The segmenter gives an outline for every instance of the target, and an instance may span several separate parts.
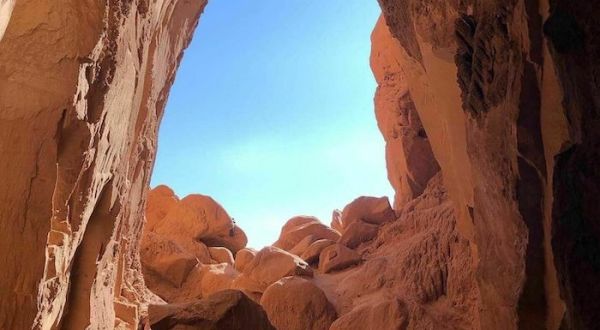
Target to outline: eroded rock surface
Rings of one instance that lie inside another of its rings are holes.
[[[317,286],[310,281],[306,279],[298,277],[286,277],[270,285],[264,293],[260,302],[267,314],[271,322],[277,329],[300,330],[315,330],[328,329],[337,317],[335,309],[326,296]]]
[[[313,241],[321,239],[328,239],[335,240],[339,239],[340,234],[336,231],[322,223],[316,217],[302,216],[291,218],[283,227],[279,239],[272,246],[277,247],[290,252],[293,249],[304,240],[307,248],[312,242],[307,241],[307,237],[311,236]],[[303,251],[297,251],[301,253]]]
[[[136,328],[144,311],[143,304],[156,299],[145,287],[141,272],[138,244],[143,226],[145,197],[155,155],[158,124],[183,51],[188,44],[206,1],[79,1],[2,1],[0,5],[0,150],[2,156],[0,162],[0,216],[1,220],[0,260],[7,271],[0,274],[0,329],[85,329]]]
[[[600,6],[586,1],[418,1],[379,0],[384,16],[375,31],[373,38],[376,60],[380,53],[392,54],[403,73],[408,91],[442,172],[451,199],[455,204],[461,234],[470,241],[473,252],[478,256],[474,265],[481,304],[478,314],[480,328],[593,328],[597,321],[592,311],[599,306],[590,302],[598,297],[598,291],[582,289],[592,286],[590,279],[598,276],[596,264],[599,238],[592,219],[597,218],[597,203],[588,202],[599,190],[600,181],[592,168],[597,168],[598,141],[597,108],[598,86],[589,84],[598,65],[598,25],[593,22],[600,10]],[[391,122],[380,123],[380,127],[391,127]],[[381,90],[388,83],[378,80]],[[389,74],[400,71],[394,67]]]
[[[252,260],[244,269],[240,276],[234,281],[234,288],[242,289],[255,294],[262,294],[268,286],[284,277],[291,276],[313,276],[313,269],[303,260],[298,257],[276,247],[269,246],[260,250]]]
[[[224,290],[199,301],[183,304],[161,305],[151,305],[149,308],[149,326],[154,330],[209,329],[219,330],[220,329],[243,330],[249,329],[264,330],[274,330],[261,306],[239,291],[235,290]]]
[[[6,270],[0,274],[0,329],[137,329],[147,316],[146,304],[161,304],[150,323],[167,328],[195,326],[236,328],[241,320],[257,329],[272,327],[258,304],[264,291],[285,276],[304,275],[301,287],[319,288],[339,316],[330,328],[487,329],[594,329],[598,323],[600,239],[598,197],[600,190],[599,98],[600,48],[597,1],[571,0],[464,0],[379,0],[383,14],[373,31],[371,65],[379,87],[375,96],[375,115],[385,140],[388,176],[396,194],[392,208],[386,200],[363,196],[332,216],[331,228],[308,216],[290,219],[276,244],[257,253],[244,249],[247,239],[222,207],[208,196],[194,195],[180,199],[168,187],[158,187],[145,196],[155,155],[158,124],[180,59],[206,1],[28,1],[0,0],[0,154],[5,155],[0,161],[0,257]],[[270,310],[277,310],[278,299],[266,299]],[[141,242],[145,203],[147,221]],[[335,264],[340,255],[351,261]],[[226,290],[238,286],[245,293]]]

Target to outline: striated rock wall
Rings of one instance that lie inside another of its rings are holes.
[[[384,75],[375,70],[375,76],[395,76],[400,70],[407,84],[407,94],[412,100],[444,177],[444,181],[457,210],[461,235],[470,241],[479,293],[479,328],[489,329],[526,328],[593,328],[597,325],[598,293],[592,279],[599,278],[598,206],[593,201],[600,188],[598,173],[598,85],[595,78],[598,58],[598,26],[592,22],[600,10],[600,4],[581,1],[497,1],[379,0],[386,24],[378,23],[373,39],[386,45],[374,47],[374,68],[383,64]],[[387,151],[389,178],[399,194],[403,191],[393,179],[408,173],[396,173],[395,159],[405,157],[402,147]],[[381,59],[380,48],[394,55],[397,65],[389,66],[389,59]],[[393,125],[392,120],[378,115],[380,128]],[[376,112],[387,111],[380,101],[381,95],[375,95]],[[379,94],[389,83],[378,78]],[[387,27],[391,36],[382,38]],[[400,104],[397,111],[407,107]]]
[[[0,5],[0,123],[0,222],[0,260],[5,270],[0,275],[0,328],[5,329],[82,329],[90,325],[92,329],[137,328],[141,303],[154,298],[144,287],[137,248],[143,222],[144,197],[154,159],[158,124],[183,50],[187,45],[206,1],[151,1],[145,0],[111,1],[69,0],[65,1],[1,0]]]

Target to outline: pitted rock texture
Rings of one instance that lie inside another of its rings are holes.
[[[166,302],[172,303],[205,297],[209,294],[230,288],[233,281],[239,274],[234,265],[234,253],[245,247],[247,240],[243,230],[236,225],[223,207],[210,197],[202,195],[190,195],[180,199],[169,187],[159,186],[149,191],[146,212],[148,224],[144,228],[142,239],[140,244],[142,269],[148,288]]]
[[[164,210],[165,214],[162,218],[155,217],[156,221],[152,226],[146,229],[146,232],[150,231],[176,241],[181,245],[192,251],[196,249],[194,245],[200,244],[210,247],[224,247],[230,250],[234,253],[246,246],[247,240],[245,233],[240,228],[235,225],[234,221],[220,204],[210,197],[203,195],[196,194],[194,195],[189,195],[175,203],[171,204],[169,209]],[[151,191],[150,195],[157,194],[165,194],[162,190],[166,189],[159,186]]]
[[[600,10],[599,4],[582,1],[524,1],[476,0],[460,1],[380,0],[385,22],[375,29],[389,30],[387,47],[395,49],[396,60],[404,75],[409,93],[440,167],[451,199],[456,205],[460,233],[469,240],[472,251],[477,257],[472,265],[479,291],[478,328],[490,329],[521,328],[594,328],[598,322],[596,316],[598,292],[590,279],[598,277],[597,254],[600,238],[596,231],[597,203],[590,202],[599,191],[600,181],[593,169],[598,168],[598,133],[597,116],[599,87],[593,83],[598,64],[598,26],[594,21]]]
[[[6,270],[0,277],[0,328],[5,329],[85,329],[136,328],[144,311],[143,304],[157,300],[145,287],[141,272],[138,244],[143,224],[145,197],[155,154],[158,124],[183,51],[188,44],[206,1],[150,1],[142,0],[120,1],[2,1],[0,7],[0,151],[3,156],[0,161],[0,208],[1,228],[0,259]]]

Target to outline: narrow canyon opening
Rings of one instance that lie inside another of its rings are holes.
[[[141,263],[146,285],[165,304],[150,305],[149,323],[162,330],[184,321],[186,311],[224,303],[247,304],[248,321],[255,328],[299,329],[402,328],[409,324],[408,309],[440,300],[435,308],[459,316],[467,307],[455,307],[458,300],[474,296],[473,273],[460,268],[471,262],[469,244],[457,231],[455,212],[450,203],[438,163],[408,87],[408,81],[400,64],[403,55],[400,44],[394,40],[376,3],[334,1],[318,4],[277,4],[269,1],[251,6],[256,15],[244,15],[251,7],[215,2],[207,5],[194,39],[184,57],[160,129],[157,158],[147,203],[146,222],[141,242]],[[432,315],[422,315],[412,322],[423,325],[433,321]],[[464,327],[471,321],[457,317],[453,326]],[[230,18],[240,18],[233,27]],[[239,290],[244,296],[232,296]]]
[[[385,159],[385,142],[378,128],[375,116],[373,98],[377,85],[369,64],[371,48],[370,35],[380,14],[380,7],[374,2],[293,3],[282,5],[271,0],[257,4],[228,4],[215,0],[207,4],[190,46],[186,50],[171,91],[161,123],[151,186],[168,185],[180,198],[197,193],[210,196],[220,203],[241,228],[245,229],[251,247],[261,248],[275,242],[285,221],[296,215],[312,215],[326,222],[330,220],[332,212],[361,195],[393,197],[394,193],[387,179]]]
[[[580,0],[437,0],[263,1],[259,3],[195,0],[60,1],[0,0],[0,266],[0,329],[88,329],[92,330],[203,329],[355,330],[372,329],[596,329],[600,323],[600,225],[600,166],[599,1]]]

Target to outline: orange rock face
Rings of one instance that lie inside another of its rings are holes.
[[[600,193],[600,105],[599,2],[584,0],[497,0],[378,0],[383,12],[372,35],[371,65],[378,85],[374,104],[378,125],[385,140],[388,177],[396,192],[392,207],[386,198],[360,197],[332,215],[331,228],[313,217],[299,216],[286,222],[276,243],[257,252],[246,248],[247,239],[220,204],[208,196],[192,195],[180,199],[165,185],[147,193],[160,119],[178,64],[207,1],[74,1],[0,1],[0,258],[4,270],[0,275],[0,329],[183,329],[188,328],[281,329],[595,329],[600,322],[600,252],[600,209],[596,198]]]
[[[147,229],[177,242],[188,250],[193,251],[198,249],[198,244],[211,247],[215,246],[220,247],[225,247],[234,253],[245,247],[247,240],[245,234],[240,228],[235,226],[232,219],[223,208],[223,207],[210,197],[202,195],[189,195],[176,203],[167,211],[165,216],[150,228]]]
[[[333,244],[323,249],[321,253],[319,259],[319,268],[322,272],[327,273],[332,271],[341,270],[360,263],[361,259],[360,255],[354,251],[348,248],[341,244]]]
[[[394,54],[395,61],[402,70],[407,89],[444,177],[444,181],[457,212],[460,234],[470,241],[479,293],[478,328],[490,329],[543,327],[554,329],[561,327],[592,328],[599,320],[592,311],[599,306],[589,302],[600,296],[592,283],[600,274],[584,265],[596,264],[600,236],[596,232],[597,203],[590,203],[586,196],[594,196],[600,189],[597,171],[585,169],[598,161],[598,121],[587,116],[598,108],[597,102],[591,100],[600,95],[598,86],[590,87],[588,82],[598,64],[597,41],[583,37],[597,35],[598,27],[593,21],[600,8],[585,1],[464,1],[460,2],[380,0],[383,16],[374,33],[374,62],[382,62],[380,54]],[[386,66],[375,65],[376,76],[386,77]],[[385,120],[379,127],[393,126],[384,116],[377,116]],[[388,165],[394,163],[397,156],[388,156]],[[394,174],[396,166],[387,166]],[[388,69],[393,76],[398,69]],[[378,79],[381,88],[387,83]]]
[[[156,305],[150,306],[149,313],[149,325],[152,329],[161,330],[194,329],[220,329],[243,330],[249,329],[264,330],[274,330],[261,306],[256,303],[239,291],[233,290],[225,290],[198,301],[186,304],[174,305]]]
[[[314,284],[308,280],[298,277],[286,277],[270,285],[264,293],[260,302],[267,314],[271,322],[277,329],[300,330],[313,330],[328,329],[337,317],[336,312],[333,306],[328,300],[325,294]]]
[[[367,305],[363,305],[359,307],[335,321],[329,329],[334,330],[354,330],[371,329],[388,330],[407,329],[409,317],[407,308],[401,300],[393,299],[386,300],[382,299]]]
[[[194,301],[224,290],[237,289],[262,304],[274,326],[283,329],[315,328],[320,329],[358,329],[375,326],[385,329],[408,328],[476,328],[479,321],[476,312],[480,303],[480,296],[474,271],[472,252],[469,241],[462,237],[458,230],[456,213],[443,182],[442,175],[438,173],[429,180],[428,184],[418,197],[408,202],[397,212],[393,211],[386,198],[360,197],[348,204],[338,218],[344,230],[342,236],[313,217],[294,217],[286,223],[276,244],[288,248],[290,253],[277,247],[267,247],[257,252],[247,248],[238,251],[232,268],[227,248],[208,248],[213,258],[225,262],[218,264],[204,264],[199,261],[179,287],[171,285],[166,296],[161,290],[154,291],[168,302]],[[217,252],[226,252],[224,258],[216,257]],[[154,284],[151,272],[146,283]],[[148,213],[156,209],[148,206]],[[188,219],[199,219],[196,214]],[[200,209],[192,212],[203,214]],[[179,217],[180,222],[189,220]]]
[[[433,154],[426,131],[422,124],[414,102],[411,97],[407,80],[404,73],[401,60],[402,56],[400,47],[389,45],[394,43],[389,32],[385,27],[385,21],[381,18],[372,34],[371,67],[378,85],[374,99],[377,122],[380,130],[386,142],[386,160],[389,180],[396,192],[394,203],[394,208],[399,209],[406,203],[417,197],[422,193],[430,178],[439,171],[439,166]]]
[[[253,293],[262,294],[268,286],[284,277],[297,275],[300,276],[313,276],[313,271],[307,263],[298,257],[276,247],[265,247],[257,253],[253,259],[244,269],[240,276],[234,282],[234,288],[241,289]]]
[[[299,216],[291,219],[283,226],[279,239],[273,244],[274,247],[278,247],[286,251],[290,251],[296,248],[297,252],[303,253],[298,250],[309,246],[313,242],[320,239],[327,239],[336,240],[341,236],[338,232],[320,222],[316,217]],[[312,241],[306,240],[308,236],[312,236]],[[300,243],[304,244],[304,246],[295,247]]]
[[[150,191],[146,213],[149,225],[145,227],[141,243],[141,264],[148,288],[165,301],[170,303],[181,302],[206,296],[210,294],[230,288],[239,273],[234,267],[234,253],[245,247],[247,239],[243,231],[235,225],[223,207],[210,197],[201,195],[190,195],[180,200],[167,186],[160,186]]]
[[[0,329],[85,329],[136,328],[144,311],[143,303],[154,299],[145,287],[141,274],[138,245],[143,224],[145,197],[155,154],[158,125],[182,52],[188,44],[206,1],[11,1],[0,2],[0,153],[0,220],[0,260],[7,271],[0,274]]]
[[[234,265],[237,271],[243,272],[247,265],[253,260],[257,253],[257,251],[253,249],[247,248],[246,248],[237,252],[235,259]]]

